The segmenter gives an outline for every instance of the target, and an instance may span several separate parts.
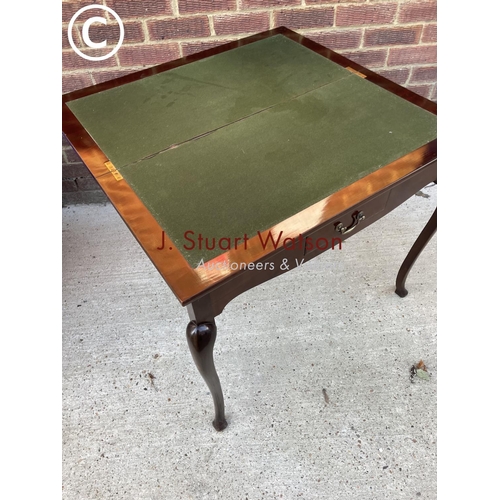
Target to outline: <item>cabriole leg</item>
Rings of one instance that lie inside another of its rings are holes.
[[[408,275],[416,260],[437,230],[437,207],[433,214],[412,247],[404,261],[398,273],[396,280],[396,288],[395,293],[401,297],[404,297],[409,293],[405,287],[405,283]]]
[[[196,318],[188,324],[186,332],[189,347],[194,361],[201,375],[205,381],[212,395],[215,408],[215,418],[213,422],[213,426],[217,431],[221,431],[227,427],[227,422],[225,418],[225,412],[223,395],[219,378],[215,368],[213,357],[213,348],[215,343],[217,330],[214,319],[206,320],[198,322]],[[196,316],[191,306],[190,311],[190,317]]]

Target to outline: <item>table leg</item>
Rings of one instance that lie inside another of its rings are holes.
[[[215,418],[213,421],[213,426],[217,431],[221,431],[227,427],[227,423],[225,416],[224,400],[219,378],[215,368],[213,356],[213,348],[215,343],[217,330],[214,318],[207,320],[197,321],[196,314],[192,306],[189,310],[192,319],[187,327],[186,334],[191,354],[199,372],[205,381],[212,395],[215,408]]]
[[[396,280],[396,288],[395,293],[401,297],[404,297],[409,293],[405,287],[405,283],[408,275],[416,260],[436,231],[437,229],[437,207],[433,214],[412,247],[404,261],[398,273]]]

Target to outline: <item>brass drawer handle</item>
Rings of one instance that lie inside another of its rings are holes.
[[[355,229],[359,222],[363,221],[366,218],[362,210],[358,212],[356,212],[352,215],[353,221],[353,222],[350,226],[346,228],[342,223],[343,222],[338,223],[335,227],[336,231],[342,234],[346,234],[350,232]]]

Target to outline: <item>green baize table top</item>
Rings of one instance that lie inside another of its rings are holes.
[[[240,47],[124,85],[71,101],[68,106],[105,154],[134,190],[192,267],[220,255],[225,250],[187,249],[192,246],[185,233],[193,240],[200,234],[209,239],[252,237],[436,138],[436,116],[385,90],[282,35],[275,36]]]

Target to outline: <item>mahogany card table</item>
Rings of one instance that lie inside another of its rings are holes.
[[[188,344],[197,368],[210,389],[215,407],[214,427],[220,431],[226,427],[223,394],[212,356],[216,333],[215,317],[238,295],[304,263],[380,219],[426,185],[437,180],[436,104],[394,83],[348,59],[288,29],[281,27],[72,93],[63,95],[63,131],[181,304],[187,307],[190,319],[187,329]],[[437,228],[436,211],[404,260],[396,280],[396,294],[406,296],[405,280],[414,262]]]

